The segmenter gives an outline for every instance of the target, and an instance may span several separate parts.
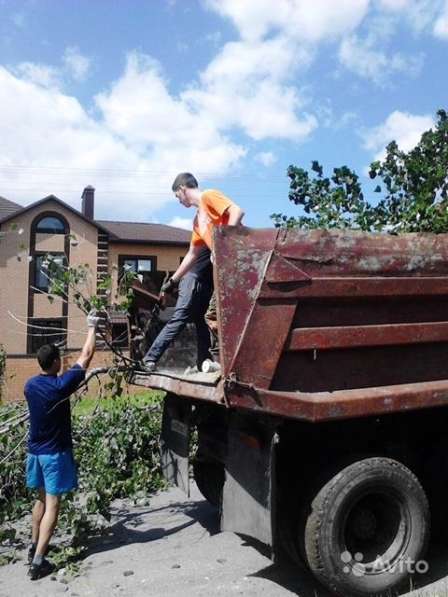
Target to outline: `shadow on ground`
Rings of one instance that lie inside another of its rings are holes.
[[[190,504],[176,503],[158,508],[143,510],[139,507],[138,511],[119,510],[113,518],[119,518],[103,535],[90,539],[84,558],[93,554],[114,550],[123,545],[148,543],[160,540],[166,537],[177,533],[188,527],[198,523],[212,536],[219,533],[219,522],[216,512],[206,501]],[[165,514],[167,519],[179,515],[191,519],[176,526],[162,527],[152,527],[148,529],[138,528],[148,526],[145,516],[161,515]]]
[[[107,529],[107,534],[90,540],[85,556],[117,549],[121,546],[132,544],[145,544],[158,541],[168,536],[173,535],[197,523],[211,536],[219,533],[219,518],[216,510],[206,501],[184,503],[178,502],[158,508],[119,510],[115,513],[116,522]],[[268,580],[301,597],[330,597],[334,595],[317,582],[305,566],[294,563],[283,555],[279,563],[273,563],[259,570],[251,576]],[[431,545],[426,558],[429,568],[426,574],[416,574],[398,590],[388,592],[387,597],[403,596],[416,589],[423,589],[429,585],[448,576],[448,546],[439,544]],[[251,538],[243,537],[243,548],[254,549],[267,558],[270,558],[270,551],[265,545]],[[166,526],[149,527],[152,519],[167,522]],[[177,517],[190,519],[177,525],[173,523]],[[439,593],[433,592],[434,597]]]

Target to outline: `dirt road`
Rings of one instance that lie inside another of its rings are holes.
[[[117,507],[110,534],[92,542],[88,555],[83,562],[81,576],[72,579],[57,574],[56,579],[47,578],[32,582],[26,578],[26,568],[22,562],[0,568],[0,597],[46,597],[63,594],[72,597],[138,597],[142,596],[193,597],[229,597],[233,595],[281,597],[296,595],[300,597],[329,597],[328,593],[307,574],[291,566],[280,568],[273,566],[262,546],[231,533],[218,533],[217,515],[194,487],[191,499],[187,500],[179,490],[171,489],[153,497],[149,506],[132,507],[126,502]],[[439,597],[448,593],[440,591],[421,594]]]

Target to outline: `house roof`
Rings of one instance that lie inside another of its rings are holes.
[[[2,197],[0,197],[0,225],[50,200],[58,204],[73,213],[83,220],[95,226],[103,232],[108,234],[111,242],[122,243],[152,243],[176,245],[189,245],[191,233],[186,230],[162,224],[135,222],[125,222],[101,220],[91,220],[82,213],[64,202],[54,195],[50,195],[25,207],[24,207]]]
[[[23,208],[20,205],[0,196],[0,222],[4,218]]]
[[[189,231],[179,228],[162,224],[135,222],[125,222],[101,220],[96,220],[100,225],[110,232],[110,242],[142,243],[149,242],[161,244],[171,244],[184,245],[189,244],[191,235]]]
[[[58,198],[54,195],[50,195],[29,205],[25,207],[19,206],[19,209],[3,217],[0,216],[0,225],[28,211],[37,207],[46,202],[51,200],[51,201],[55,202],[64,208],[68,210],[83,220],[107,233],[109,232],[104,229],[101,225],[96,222],[91,220],[85,216],[80,212]]]

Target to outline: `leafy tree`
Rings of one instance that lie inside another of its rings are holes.
[[[289,200],[303,208],[304,214],[294,218],[277,212],[271,216],[276,227],[298,227],[306,229],[321,228],[348,228],[366,231],[415,232],[448,232],[448,116],[444,110],[439,110],[434,128],[425,132],[417,146],[409,152],[401,151],[394,140],[386,148],[386,155],[383,161],[375,161],[370,165],[369,178],[379,180],[375,190],[381,197],[375,206],[365,199],[358,175],[346,166],[334,169],[331,177],[325,177],[322,166],[316,161],[312,161],[311,174],[302,168],[290,165],[287,172],[290,182]]]

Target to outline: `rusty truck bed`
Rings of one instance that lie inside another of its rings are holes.
[[[263,230],[223,227],[215,231],[215,282],[218,315],[221,376],[190,376],[163,370],[154,375],[133,374],[132,383],[165,390],[181,396],[218,403],[224,407],[258,411],[312,422],[374,415],[399,411],[448,405],[448,235],[410,234],[399,236],[340,231]]]

